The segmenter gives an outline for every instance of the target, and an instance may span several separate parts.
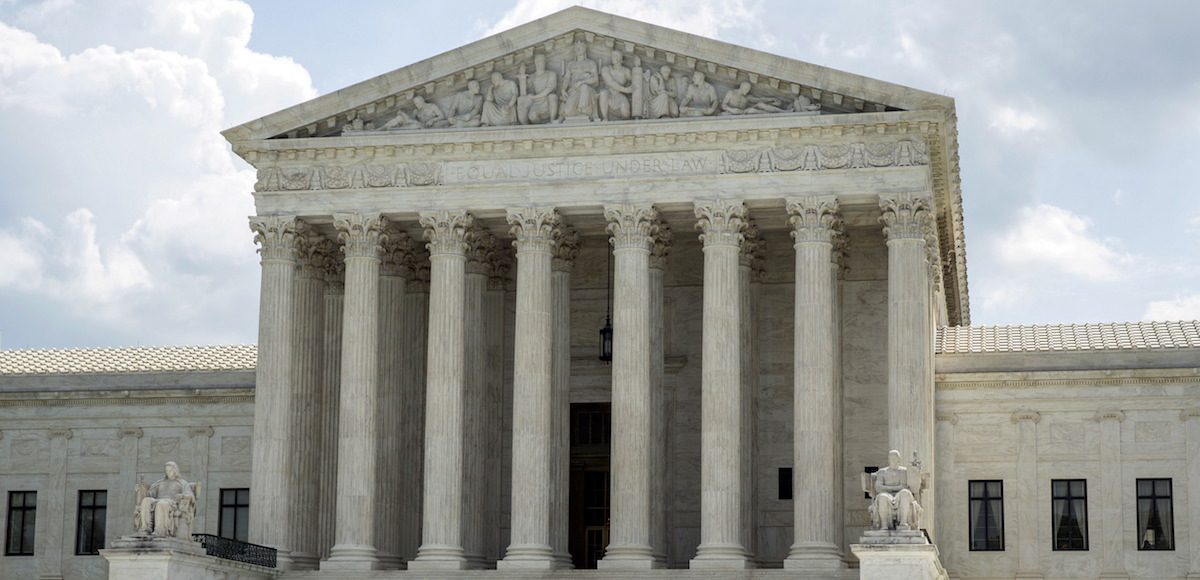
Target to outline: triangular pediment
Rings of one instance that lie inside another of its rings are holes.
[[[230,129],[223,133],[233,143],[255,140],[319,137],[486,126],[515,126],[624,120],[769,114],[813,115],[953,108],[949,98],[580,7],[574,7]]]

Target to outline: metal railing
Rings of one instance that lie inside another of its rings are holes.
[[[192,539],[202,545],[207,555],[219,558],[271,568],[275,568],[277,564],[277,551],[273,548],[239,541],[208,534],[193,534]]]

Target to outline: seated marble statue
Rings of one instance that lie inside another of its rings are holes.
[[[920,529],[922,509],[919,503],[919,496],[924,483],[924,475],[919,472],[919,464],[914,457],[914,463],[912,469],[901,465],[901,453],[896,450],[890,450],[888,460],[888,466],[873,473],[862,473],[863,490],[871,496],[869,511],[873,529],[906,531]]]
[[[721,103],[714,86],[707,82],[703,72],[697,71],[693,73],[692,82],[687,87],[684,95],[679,104],[680,115],[686,117],[710,116],[716,113]]]
[[[646,84],[648,88],[644,117],[648,119],[657,119],[667,117],[677,117],[679,113],[674,89],[670,86],[671,76],[671,68],[664,64],[657,73],[647,69],[644,74],[647,80]]]
[[[751,87],[750,83],[743,81],[737,89],[728,91],[722,101],[720,115],[740,115],[784,112],[780,101],[772,98],[758,97],[750,95]]]
[[[479,81],[473,80],[468,81],[466,90],[456,93],[451,102],[446,112],[451,125],[458,128],[469,127],[478,127],[481,123],[481,118],[483,98],[480,92]]]
[[[149,486],[141,481],[136,486],[137,494],[135,518],[135,527],[138,533],[191,540],[191,526],[194,521],[199,484],[189,483],[182,478],[177,464],[172,461],[165,464],[164,468],[165,476]]]
[[[527,86],[517,101],[517,109],[518,119],[521,124],[541,124],[555,120],[558,116],[557,74],[553,71],[546,69],[545,55],[539,53],[534,56],[534,72],[526,78],[525,82]],[[522,65],[520,76],[524,77],[524,65]]]
[[[413,96],[413,101],[415,108],[415,117],[422,127],[427,128],[442,128],[447,127],[451,124],[441,109],[436,103],[428,102],[421,96]]]
[[[803,95],[797,95],[792,107],[792,110],[796,112],[819,112],[821,107],[819,104],[815,104],[810,98]]]
[[[499,72],[493,71],[490,76],[491,84],[487,89],[483,104],[481,119],[481,124],[485,126],[503,126],[514,125],[518,123],[517,108],[517,100],[519,96],[518,84],[514,81],[506,79]]]

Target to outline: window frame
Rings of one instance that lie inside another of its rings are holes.
[[[1088,519],[1088,494],[1086,478],[1071,478],[1067,479],[1051,479],[1051,528],[1052,551],[1077,552],[1090,551],[1090,527]],[[1060,548],[1054,524],[1054,509],[1055,501],[1066,501],[1082,500],[1083,514],[1075,519],[1080,522],[1083,539],[1083,546],[1078,548]],[[1082,495],[1078,496],[1071,494],[1071,483],[1081,483],[1083,487]],[[1063,497],[1055,493],[1055,483],[1066,483],[1067,491]]]
[[[982,479],[978,480],[968,480],[968,547],[970,552],[1002,552],[1006,550],[1006,540],[1004,520],[1004,483],[1002,479]],[[999,507],[998,514],[993,514],[993,521],[998,522],[999,542],[999,547],[990,547],[976,548],[974,534],[975,526],[971,516],[972,512],[972,505],[977,501],[986,503],[995,500],[999,500]],[[999,494],[993,498],[987,492],[988,484],[999,484]],[[984,491],[981,497],[976,497],[972,490],[973,484],[982,484]]]
[[[1158,552],[1175,550],[1175,544],[1173,478],[1135,478],[1135,484],[1137,535],[1136,539],[1138,551]],[[1141,528],[1141,503],[1143,499],[1151,500],[1166,499],[1170,508],[1170,517],[1166,526],[1169,538],[1169,547],[1161,548],[1156,547],[1144,548],[1142,540],[1143,532]],[[1159,496],[1156,491],[1158,482],[1167,482],[1168,492],[1166,496]],[[1141,494],[1140,489],[1142,481],[1151,482],[1151,492],[1149,496]]]
[[[75,556],[88,556],[99,555],[99,550],[104,549],[107,523],[107,490],[81,490],[77,492],[77,506]],[[99,546],[92,545],[92,551],[85,551],[84,547],[85,539],[83,527],[84,523],[83,519],[85,510],[91,512],[90,528],[87,540],[93,543],[96,539],[96,528],[99,527]],[[84,506],[84,500],[85,494],[92,494],[91,506]],[[97,505],[99,497],[104,505]]]
[[[14,557],[30,557],[35,556],[36,538],[37,490],[15,490],[8,492],[5,526],[5,536],[4,555]],[[18,538],[19,547],[17,552],[12,550],[12,538],[14,514],[21,513],[21,532]],[[34,527],[33,539],[28,547],[25,546],[24,537],[24,529],[28,524]],[[22,496],[22,506],[13,506],[14,498],[17,494]],[[33,506],[27,505],[29,496],[33,497]],[[32,523],[26,516],[32,512]]]
[[[248,538],[237,538],[238,525],[240,521],[239,510],[245,509],[244,513],[248,524],[250,505],[250,487],[235,487],[233,488],[220,488],[218,494],[219,507],[217,536],[235,541],[248,542]],[[233,508],[232,536],[223,535],[226,520],[225,513],[226,508]],[[240,492],[245,492],[246,503],[241,503],[237,498]],[[232,493],[234,499],[232,503],[226,503],[226,492]]]

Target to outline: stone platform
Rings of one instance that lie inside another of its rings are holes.
[[[285,573],[279,580],[455,580],[459,579],[474,580],[617,580],[778,580],[791,579],[814,580],[858,580],[858,569],[849,569],[838,571],[766,569],[744,570],[712,570],[660,569],[656,570],[600,570],[510,571],[494,570],[455,571],[405,571],[401,570],[354,572],[343,572],[297,571]]]

